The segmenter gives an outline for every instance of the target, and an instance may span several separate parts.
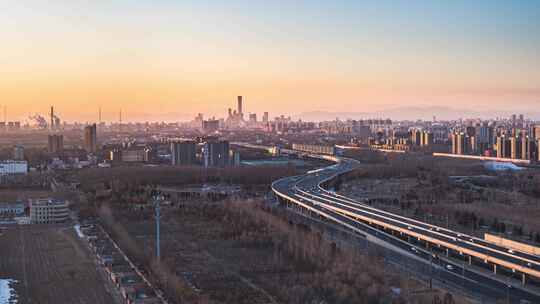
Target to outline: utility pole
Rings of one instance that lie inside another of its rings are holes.
[[[161,215],[160,214],[160,204],[163,199],[162,195],[158,193],[154,197],[155,218],[156,220],[156,257],[159,264],[160,261],[160,219]]]

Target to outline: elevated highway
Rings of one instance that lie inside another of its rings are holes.
[[[312,155],[312,156],[334,161],[334,165],[309,172],[305,175],[283,178],[272,183],[272,189],[282,203],[339,225],[358,233],[376,237],[393,246],[431,262],[434,258],[440,261],[445,271],[455,272],[460,268],[464,279],[468,275],[486,283],[493,289],[523,289],[517,292],[518,296],[540,302],[540,296],[532,291],[540,281],[540,257],[508,248],[462,233],[374,208],[364,203],[335,193],[326,188],[341,175],[352,170],[359,165],[358,161],[339,157]],[[510,284],[510,278],[520,280],[522,286],[514,286]],[[471,271],[476,268],[484,268],[490,271]],[[526,288],[530,283],[532,288]],[[457,263],[451,261],[462,261]]]

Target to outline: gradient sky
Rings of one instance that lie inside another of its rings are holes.
[[[272,115],[310,111],[379,111],[405,106],[439,106],[464,107],[471,110],[509,110],[536,111],[540,103],[540,1],[290,1],[124,0],[120,1],[66,0],[8,0],[0,2],[0,104],[7,105],[10,118],[21,118],[36,112],[45,113],[52,103],[65,120],[97,120],[97,107],[102,106],[104,120],[116,120],[121,107],[131,120],[180,120],[199,112],[223,116],[227,108],[235,106],[235,95],[245,95],[245,112],[269,111]]]

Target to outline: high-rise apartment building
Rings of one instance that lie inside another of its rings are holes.
[[[268,112],[264,112],[263,114],[262,121],[264,123],[268,123],[269,119],[269,114]]]
[[[531,127],[531,134],[530,138],[536,142],[539,140],[540,140],[540,125],[535,125]]]
[[[13,148],[13,159],[17,161],[21,161],[25,159],[24,151],[24,147],[18,145]]]
[[[452,153],[461,155],[470,153],[469,152],[469,147],[468,149],[469,143],[468,138],[465,134],[465,133],[461,132],[457,133],[458,132],[451,134],[452,142]]]
[[[451,153],[454,154],[458,154],[457,151],[457,132],[456,134],[455,132],[450,135],[451,139],[452,146],[451,147]]]
[[[420,146],[422,145],[422,131],[417,129],[413,129],[411,132],[411,141],[413,145]]]
[[[433,144],[434,140],[434,138],[433,133],[427,131],[423,131],[421,135],[421,146],[429,146]]]
[[[530,148],[531,148],[530,140],[529,136],[525,136],[525,135],[521,137],[521,153],[520,158],[524,160],[529,160],[530,158],[531,152]]]
[[[63,139],[63,135],[57,134],[52,134],[48,136],[48,152],[51,153],[60,153],[62,152],[64,148]]]
[[[537,155],[536,159],[540,162],[540,140],[539,138],[536,142],[536,157]]]
[[[518,136],[512,136],[510,139],[510,158],[515,159],[519,159],[521,156],[521,138]]]
[[[183,141],[179,142],[171,142],[171,162],[173,166],[182,165],[194,165],[196,161],[196,143],[193,141]]]
[[[229,141],[216,140],[214,141],[209,141],[205,142],[203,150],[204,164],[205,167],[224,167],[229,166],[230,162],[229,161]]]
[[[478,141],[477,136],[468,136],[468,147],[469,153],[474,154],[478,154],[479,149],[479,145]]]
[[[497,157],[500,158],[509,158],[511,155],[511,143],[509,139],[508,139],[506,135],[502,135],[497,137],[496,143]]]
[[[464,154],[468,154],[468,146],[467,139],[468,137],[463,133],[459,133],[457,136],[457,154],[464,155]]]
[[[479,145],[485,144],[492,145],[495,143],[493,133],[494,135],[494,129],[486,124],[481,125],[476,127],[475,136],[477,137],[477,141]]]
[[[93,125],[86,126],[84,129],[84,149],[89,153],[95,153],[97,149],[97,128],[96,124],[91,124]]]

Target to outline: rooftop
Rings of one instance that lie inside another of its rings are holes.
[[[35,199],[33,200],[31,199],[29,200],[31,205],[38,206],[62,206],[67,204],[66,201],[62,201],[50,198],[43,198],[39,199]]]

